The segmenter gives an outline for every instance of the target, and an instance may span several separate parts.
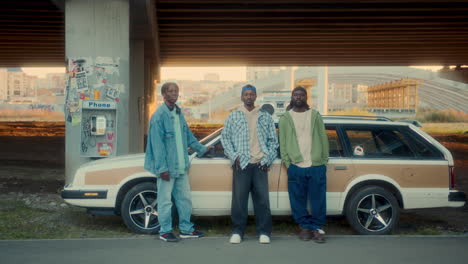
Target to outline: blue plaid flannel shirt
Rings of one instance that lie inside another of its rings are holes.
[[[251,159],[249,143],[249,138],[248,125],[244,112],[237,110],[230,114],[225,122],[225,125],[221,135],[221,141],[226,155],[230,160],[233,166],[237,158],[239,158],[241,169],[245,169]],[[258,138],[261,150],[265,154],[259,164],[269,166],[277,157],[277,149],[279,145],[274,122],[270,114],[260,109],[257,124]]]

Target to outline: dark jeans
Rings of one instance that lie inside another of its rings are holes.
[[[326,165],[301,168],[293,164],[291,164],[288,169],[288,189],[291,208],[293,217],[296,223],[299,224],[301,228],[312,230],[320,229],[325,224],[326,218]],[[308,200],[311,207],[311,213],[310,215],[307,206]]]
[[[259,235],[262,234],[270,236],[272,228],[272,223],[269,199],[268,180],[268,173],[258,168],[258,165],[254,164],[249,164],[244,170],[233,168],[233,186],[232,193],[231,216],[233,228],[233,233],[238,234],[243,238],[248,216],[248,202],[249,194],[251,191],[256,221],[256,230]]]

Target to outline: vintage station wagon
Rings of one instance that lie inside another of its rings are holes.
[[[330,157],[327,169],[327,215],[346,215],[348,222],[358,234],[387,234],[397,225],[401,209],[440,207],[459,207],[465,205],[465,194],[454,189],[454,161],[450,152],[433,138],[412,124],[403,122],[396,122],[383,118],[345,117],[323,116],[330,145]],[[87,208],[89,213],[94,215],[103,214],[121,215],[128,228],[138,233],[157,233],[159,229],[157,205],[156,177],[143,168],[144,154],[137,154],[99,160],[85,164],[78,169],[72,181],[65,186],[62,196],[66,202],[73,205]],[[225,157],[220,139],[221,128],[200,141],[205,145],[214,146],[214,150],[200,157],[190,153],[191,166],[189,173],[193,203],[193,214],[202,216],[229,215],[231,202],[232,172],[229,160]],[[269,185],[271,209],[273,215],[290,215],[290,206],[287,189],[287,176],[286,169],[279,158],[272,165],[269,172]]]

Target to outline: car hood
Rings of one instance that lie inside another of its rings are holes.
[[[122,156],[106,158],[101,159],[85,163],[79,168],[93,167],[99,165],[107,165],[115,163],[118,164],[130,162],[136,162],[140,163],[140,161],[143,165],[145,155],[144,153],[140,153],[138,154],[122,155]]]

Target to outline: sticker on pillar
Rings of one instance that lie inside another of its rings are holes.
[[[106,91],[106,97],[110,99],[115,100],[119,97],[120,93],[120,85],[116,85],[112,86],[108,85]]]
[[[70,113],[79,112],[80,108],[80,106],[79,102],[68,102],[67,105],[68,109]]]
[[[114,131],[110,131],[106,133],[106,137],[108,141],[113,141],[114,139],[115,134]]]
[[[115,123],[114,120],[109,120],[108,118],[106,126],[107,127],[111,130],[115,129],[114,128]]]
[[[80,58],[70,58],[68,61],[68,69],[73,75],[72,77],[76,78],[76,73],[85,71],[88,77],[93,75],[93,60],[89,57],[82,57]]]
[[[74,77],[70,79],[70,88],[71,90],[76,91],[77,87],[76,77],[75,79]]]
[[[71,122],[72,126],[76,126],[80,125],[82,118],[82,117],[81,113],[77,113],[75,112],[76,113],[71,113],[71,120],[72,118]]]
[[[98,152],[100,156],[109,156],[113,151],[113,143],[109,142],[98,142],[97,144]]]
[[[101,67],[94,67],[95,74],[96,78],[96,83],[92,86],[95,88],[100,88],[105,86],[109,82],[108,80],[110,77],[108,73],[105,68]]]
[[[101,91],[98,89],[94,89],[93,92],[93,99],[95,100],[99,100],[101,96]]]
[[[67,121],[72,123],[72,127],[73,126],[79,125],[79,124],[81,121],[81,102],[68,102],[66,105],[66,109]]]
[[[82,72],[78,72],[75,74],[76,84],[76,90],[79,92],[86,92],[89,90],[88,83],[87,73],[84,71],[80,71]]]
[[[105,73],[111,75],[115,73],[118,75],[119,75],[119,62],[120,58],[103,57],[97,57],[95,61],[95,66],[98,68],[102,68]]]

